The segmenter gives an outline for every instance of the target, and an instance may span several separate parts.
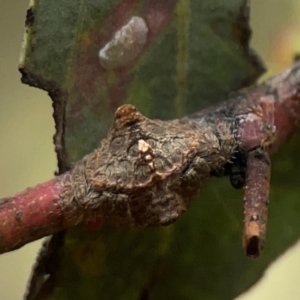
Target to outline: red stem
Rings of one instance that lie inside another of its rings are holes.
[[[15,195],[16,196],[5,198],[0,200],[0,251],[1,253],[13,250],[27,243],[61,230],[75,223],[66,218],[66,211],[67,207],[62,205],[61,198],[61,186],[59,183],[62,177],[57,177],[44,183],[40,184],[33,188],[29,188],[22,192]]]
[[[300,63],[298,60],[292,68],[275,77],[270,79],[261,86],[252,88],[248,93],[246,102],[241,101],[239,110],[244,115],[243,120],[238,129],[238,132],[241,137],[241,145],[248,153],[245,183],[244,210],[244,230],[243,243],[247,256],[254,258],[259,257],[263,249],[265,241],[267,223],[268,201],[270,178],[270,166],[269,153],[275,152],[278,148],[298,127],[300,118]]]
[[[257,257],[261,252],[263,247],[267,217],[267,202],[269,190],[269,183],[270,167],[268,163],[268,153],[276,150],[297,127],[300,117],[300,62],[296,62],[292,68],[268,81],[263,85],[251,88],[241,94],[235,99],[223,102],[213,108],[202,111],[197,115],[200,119],[204,117],[208,120],[217,120],[227,122],[228,115],[233,114],[238,116],[240,123],[236,125],[237,135],[241,147],[248,152],[248,164],[246,172],[245,195],[245,219],[244,242],[247,254],[252,257]],[[75,189],[72,185],[72,177],[70,173],[66,173],[49,181],[10,197],[0,200],[0,253],[2,253],[16,249],[31,241],[75,225],[83,220],[84,216],[95,215],[93,211],[86,211],[74,202]],[[89,185],[82,185],[79,189],[90,189]],[[93,221],[93,217],[88,217],[89,221]],[[261,151],[259,156],[257,151]]]
[[[254,258],[259,257],[264,247],[266,232],[267,219],[269,196],[270,172],[270,166],[271,164],[267,153],[260,149],[255,150],[250,152],[248,156],[246,176],[246,180],[244,202],[244,232],[243,243],[247,256]]]

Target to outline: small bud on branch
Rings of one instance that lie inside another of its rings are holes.
[[[171,224],[186,210],[195,195],[212,175],[229,175],[233,186],[245,188],[244,207],[244,236],[243,241],[246,253],[249,257],[258,257],[263,249],[266,229],[270,171],[269,155],[296,130],[300,117],[300,62],[296,62],[292,68],[260,85],[241,91],[228,100],[185,118],[171,121],[151,120],[143,116],[133,105],[124,105],[117,110],[114,123],[106,139],[102,140],[100,146],[74,165],[72,170],[36,187],[0,201],[0,254],[16,249],[31,241],[75,225],[83,221],[89,224],[101,220],[116,226],[159,226]]]

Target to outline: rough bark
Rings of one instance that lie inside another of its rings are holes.
[[[300,62],[296,62],[292,68],[260,85],[242,91],[215,106],[179,120],[164,121],[147,119],[133,105],[123,105],[116,111],[114,123],[106,138],[102,140],[99,147],[74,165],[72,170],[48,182],[9,198],[0,200],[0,221],[3,225],[0,230],[0,253],[16,249],[31,241],[85,221],[89,223],[100,219],[116,226],[158,226],[172,224],[186,210],[194,196],[211,176],[230,176],[234,187],[245,187],[245,219],[244,244],[247,256],[258,257],[263,249],[266,226],[270,167],[269,154],[273,153],[297,128],[300,115]]]

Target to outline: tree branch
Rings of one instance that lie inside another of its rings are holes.
[[[242,91],[234,95],[228,100],[183,119],[170,121],[152,120],[145,117],[132,105],[124,105],[117,110],[114,123],[106,139],[102,140],[99,147],[74,165],[72,170],[32,189],[29,189],[14,196],[0,200],[0,254],[16,249],[31,241],[75,225],[83,221],[89,223],[101,220],[117,226],[158,226],[172,224],[186,210],[195,194],[202,188],[211,176],[229,176],[234,187],[245,189],[244,208],[245,214],[244,245],[247,256],[258,257],[263,249],[266,229],[270,166],[269,155],[275,151],[297,128],[300,116],[300,62],[296,62],[292,68],[260,85]]]

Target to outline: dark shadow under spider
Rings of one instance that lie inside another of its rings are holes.
[[[247,162],[247,153],[246,151],[242,149],[238,149],[234,156],[230,159],[232,160],[226,164],[221,172],[213,172],[211,175],[218,177],[225,176],[229,176],[229,179],[232,186],[237,189],[240,189],[244,187],[245,181]]]

